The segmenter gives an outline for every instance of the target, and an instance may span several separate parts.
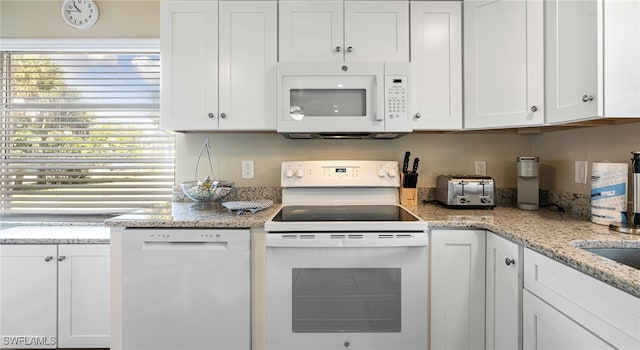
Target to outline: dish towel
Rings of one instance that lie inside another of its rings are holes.
[[[229,212],[235,213],[239,215],[243,213],[255,213],[261,210],[271,207],[273,204],[273,200],[264,199],[260,199],[255,201],[233,201],[223,202],[222,205],[229,210]]]

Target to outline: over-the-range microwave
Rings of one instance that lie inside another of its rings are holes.
[[[412,131],[412,123],[408,113],[409,79],[410,63],[280,63],[278,67],[278,92],[277,131],[286,137],[293,138],[395,138]]]

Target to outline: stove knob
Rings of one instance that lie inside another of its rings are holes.
[[[387,171],[389,177],[394,178],[398,175],[398,169],[394,167],[389,167]]]
[[[285,177],[288,178],[292,178],[294,175],[294,171],[291,169],[287,169],[285,173]]]
[[[296,173],[296,175],[299,179],[300,178],[304,177],[305,174],[303,169],[298,169]]]
[[[387,173],[388,172],[384,171],[386,170],[381,168],[377,170],[377,176],[381,178],[385,177]]]

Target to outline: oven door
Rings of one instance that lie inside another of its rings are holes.
[[[337,349],[427,349],[427,300],[427,250],[428,240],[425,232],[411,234],[373,233],[267,234],[267,349],[277,350],[294,349],[316,349],[320,350]]]

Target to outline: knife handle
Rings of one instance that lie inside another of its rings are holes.
[[[419,161],[419,158],[415,158],[413,163],[413,167],[412,171],[413,173],[417,173]]]
[[[409,162],[410,152],[408,151],[406,151],[404,156],[402,172],[405,174],[408,172],[408,168]]]

